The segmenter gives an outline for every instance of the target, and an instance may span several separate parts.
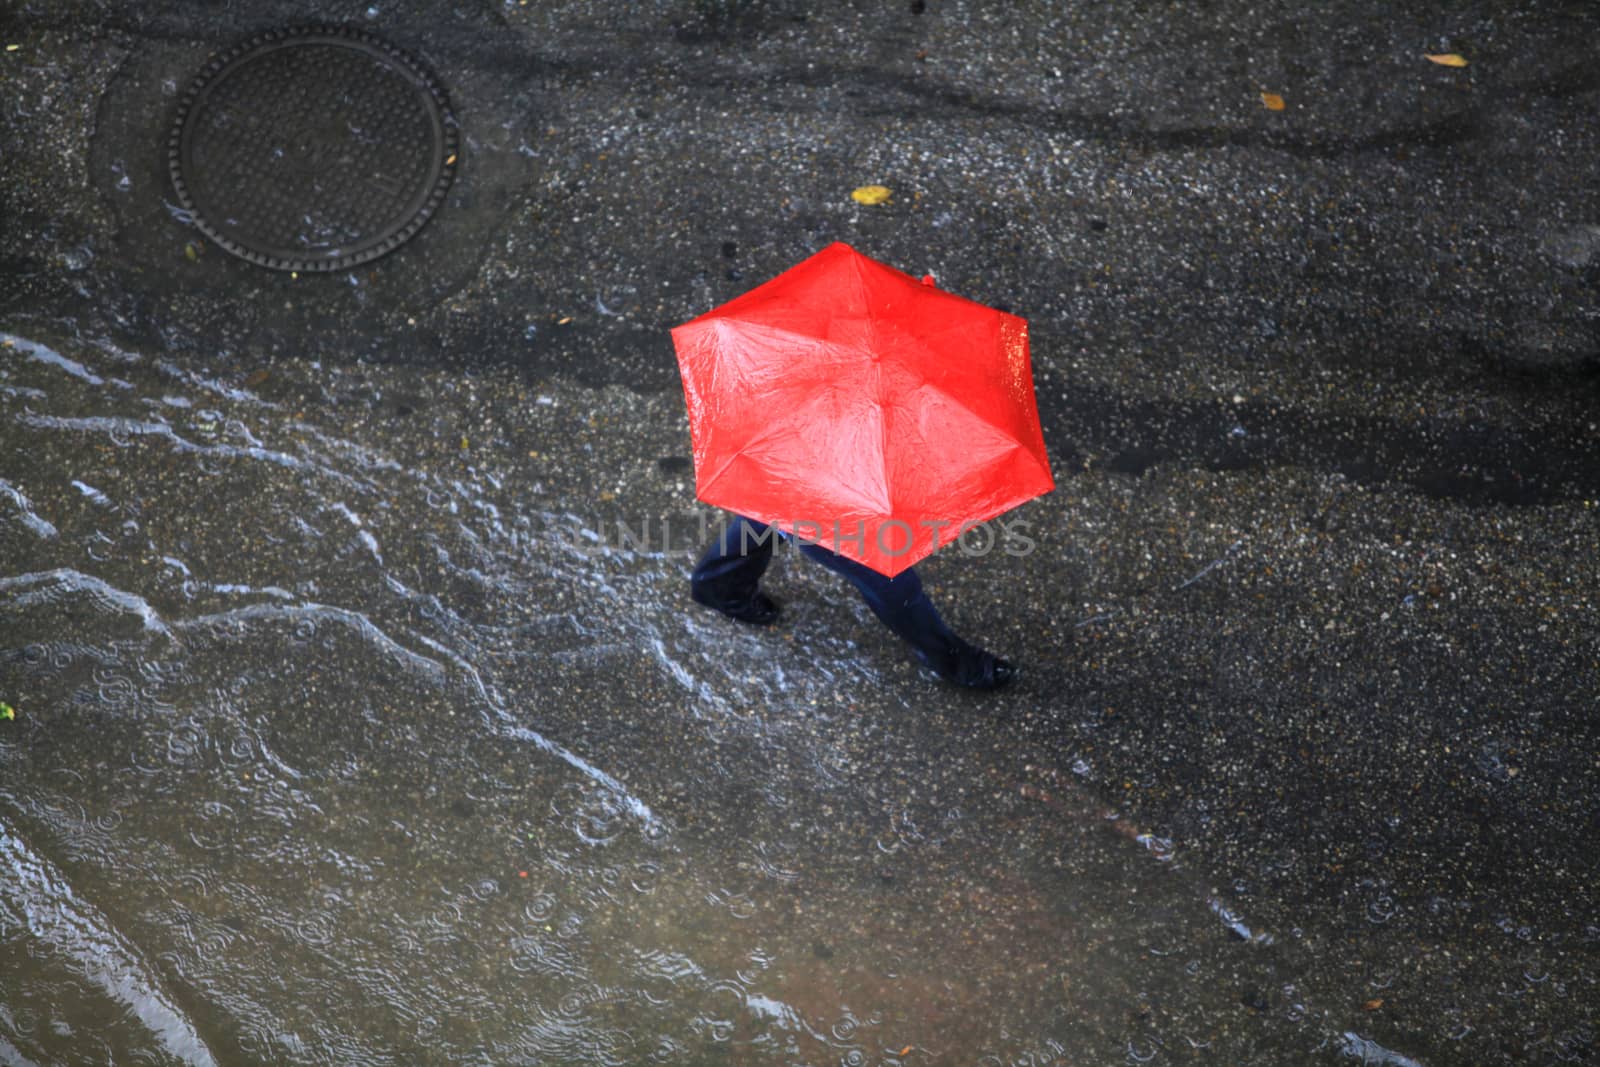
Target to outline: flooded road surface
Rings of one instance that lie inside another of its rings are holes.
[[[1354,1030],[1347,995],[1322,988],[1301,931],[1259,929],[1237,893],[1078,784],[1086,768],[999,751],[995,711],[910,673],[821,569],[779,562],[795,625],[756,633],[688,609],[683,579],[699,522],[681,473],[682,415],[672,396],[591,395],[499,377],[293,363],[227,376],[83,340],[53,345],[5,334],[0,363],[8,448],[0,472],[0,681],[17,717],[0,725],[0,1061],[153,1063],[976,1064],[1329,1059],[1413,1063]],[[605,506],[628,496],[630,540]],[[615,485],[578,484],[593,469],[618,471]]]
[[[542,466],[559,476],[574,404],[559,392],[525,397],[526,433],[547,429],[555,455],[510,454],[450,408],[471,409],[474,386],[394,372],[359,379],[265,371],[255,392],[131,353],[10,338],[4,362],[7,421],[27,434],[4,470],[3,671],[17,717],[3,735],[5,1054],[16,1061],[217,1062],[955,1062],[1053,1055],[1085,1040],[1206,1046],[1231,995],[1215,988],[1215,969],[1266,966],[1208,910],[1205,889],[1062,782],[1031,786],[991,775],[965,723],[868,720],[830,699],[829,679],[864,670],[846,642],[807,650],[808,675],[760,654],[767,639],[681,610],[684,553],[584,541],[603,520],[553,513],[536,485]],[[373,418],[406,424],[393,439],[360,427]],[[666,432],[665,399],[636,414]],[[1283,1023],[1262,1039],[1305,1039]]]

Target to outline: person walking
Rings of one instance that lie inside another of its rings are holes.
[[[850,581],[880,621],[909,645],[918,659],[945,680],[966,688],[990,690],[1006,686],[1017,672],[1013,664],[960,638],[949,629],[928,597],[914,568],[905,568],[892,578],[818,544],[801,541],[799,548],[804,555]],[[776,537],[790,537],[770,525],[737,515],[706,549],[691,574],[691,599],[734,620],[754,625],[770,625],[779,617],[781,606],[758,587],[770,562]]]
[[[778,536],[798,542],[802,553],[850,581],[879,619],[909,645],[920,661],[957,686],[994,690],[1012,681],[1014,665],[954,635],[935,609],[912,566],[939,549],[940,532],[987,521],[1055,488],[1034,393],[1026,320],[942,290],[931,274],[919,279],[835,241],[772,279],[672,329],[693,448],[696,498],[737,516],[700,559],[690,578],[693,599],[743,623],[770,624],[778,617],[779,605],[758,588]]]

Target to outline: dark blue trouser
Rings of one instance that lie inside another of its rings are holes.
[[[816,544],[801,544],[800,549],[806,556],[850,580],[879,620],[910,645],[929,666],[952,663],[966,644],[947,627],[923,589],[919,575],[910,567],[892,578]],[[738,516],[705,551],[691,574],[691,585],[702,600],[716,607],[735,609],[750,602],[769,563],[778,531],[760,522]]]

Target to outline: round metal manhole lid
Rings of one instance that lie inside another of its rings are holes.
[[[355,29],[314,27],[265,32],[214,58],[185,92],[169,141],[169,166],[179,199],[205,233],[226,250],[260,265],[283,270],[320,271],[343,269],[384,255],[415,235],[440,204],[455,173],[457,134],[445,95],[431,75],[410,57],[378,38]]]

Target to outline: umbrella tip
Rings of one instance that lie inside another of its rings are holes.
[[[921,281],[922,285],[930,287],[937,287],[937,282],[935,276],[930,273],[922,276]]]

